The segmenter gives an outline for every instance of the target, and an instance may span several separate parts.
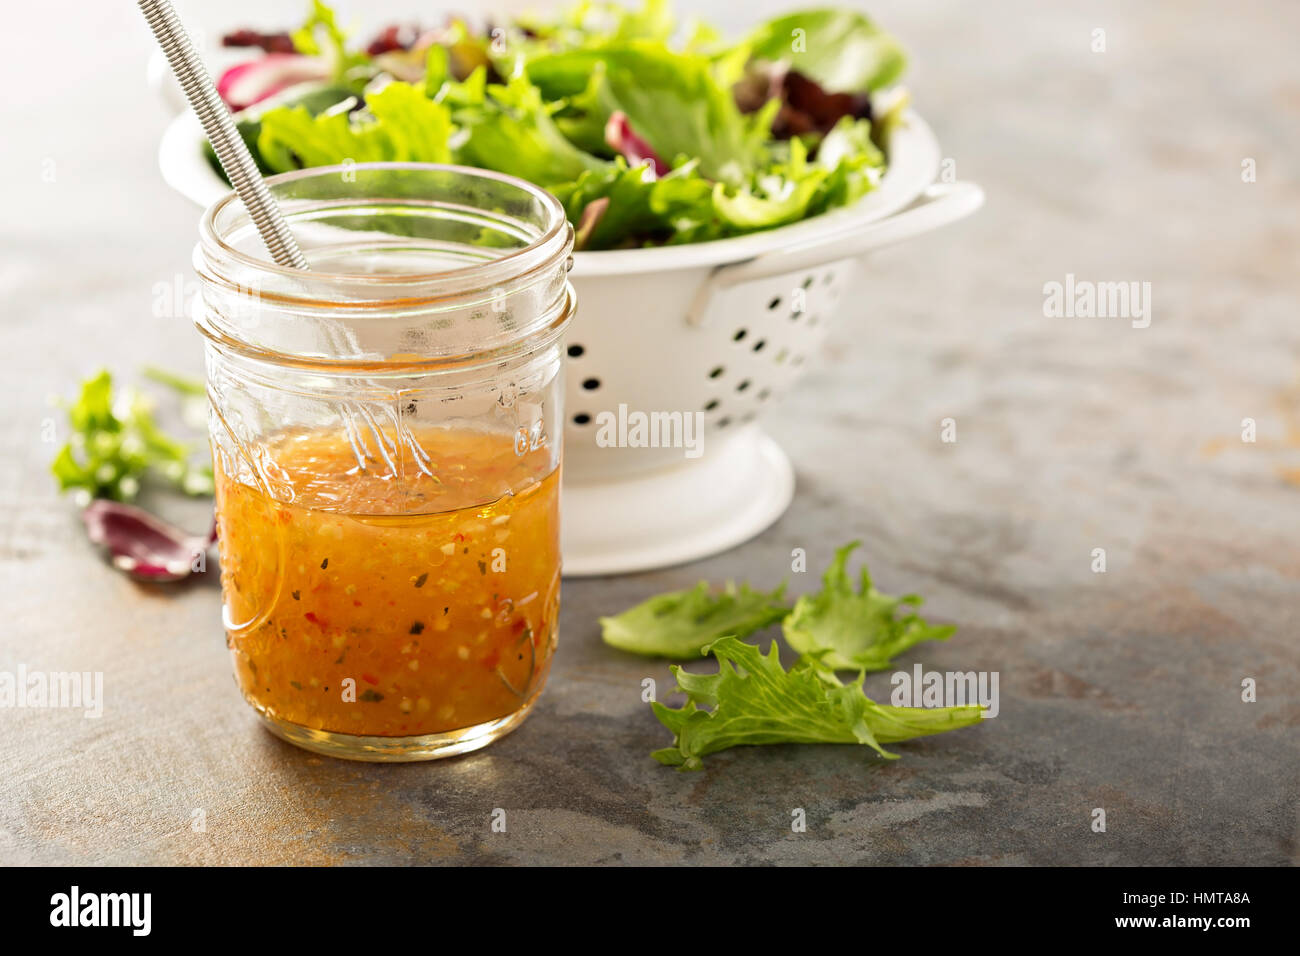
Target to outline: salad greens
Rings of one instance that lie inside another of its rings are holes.
[[[701,581],[694,588],[657,595],[617,615],[601,618],[602,638],[609,645],[632,653],[683,660],[695,657],[720,636],[745,637],[780,621],[787,644],[800,655],[814,659],[822,670],[878,671],[887,668],[895,657],[923,640],[947,640],[957,629],[952,625],[930,625],[912,610],[923,602],[917,594],[893,598],[874,589],[867,569],[863,566],[859,591],[853,592],[845,567],[849,555],[861,542],[855,541],[837,550],[823,577],[823,588],[819,593],[801,596],[792,607],[783,600],[785,584],[768,594],[729,582],[719,594],[712,594],[707,582]],[[897,616],[900,608],[908,612]]]
[[[830,743],[866,745],[890,760],[899,756],[885,750],[882,745],[974,725],[980,721],[983,708],[978,705],[937,708],[903,708],[877,704],[865,696],[861,684],[842,684],[816,667],[806,658],[787,671],[781,667],[775,642],[765,656],[754,646],[726,636],[705,648],[720,664],[717,674],[692,674],[675,665],[671,669],[687,702],[677,709],[653,702],[654,715],[675,735],[673,745],[651,753],[661,763],[685,770],[700,769],[704,755],[738,746],[789,743]]]
[[[753,56],[769,60],[788,59],[793,68],[828,89],[838,91],[875,90],[895,83],[905,68],[905,56],[899,44],[859,12],[845,9],[823,9],[796,13],[776,18],[753,31],[747,41]]]
[[[581,114],[589,124],[604,128],[611,116],[620,112],[661,159],[675,166],[694,157],[699,173],[711,180],[739,186],[774,157],[765,149],[778,100],[768,100],[769,106],[752,115],[742,114],[714,61],[704,55],[672,52],[660,42],[632,41],[618,46],[579,50],[536,58],[525,64],[526,76],[550,102],[582,95]]]
[[[783,622],[784,637],[791,648],[804,655],[816,655],[820,664],[834,670],[878,671],[889,667],[893,658],[918,643],[928,640],[947,640],[957,629],[953,626],[931,626],[912,610],[924,602],[917,594],[894,597],[880,593],[873,587],[867,567],[862,567],[858,592],[854,592],[845,568],[849,554],[861,544],[855,541],[839,549],[823,577],[823,591],[800,597],[790,615]],[[907,611],[899,618],[899,609]]]
[[[478,33],[462,20],[400,40],[392,27],[365,49],[352,45],[329,6],[314,0],[306,25],[289,35],[299,56],[327,62],[322,82],[271,90],[235,118],[265,172],[354,161],[456,162],[521,176],[559,196],[577,232],[578,248],[593,250],[718,239],[791,223],[855,201],[877,183],[887,163],[880,131],[896,120],[896,111],[873,117],[871,95],[898,80],[905,62],[899,45],[861,13],[833,8],[793,13],[763,24],[738,42],[727,43],[704,25],[679,25],[667,0],[648,0],[637,10],[598,0],[579,2],[553,19],[522,18]]]
[[[450,113],[446,106],[429,99],[417,88],[408,84],[392,83],[367,98],[367,107],[375,121],[362,125],[354,124],[346,111],[327,110],[314,115],[303,105],[279,107],[262,119],[257,142],[262,159],[272,170],[295,168],[295,162],[307,166],[330,165],[346,157],[357,163],[418,157],[427,162],[448,162],[452,156],[446,141],[450,131]]]
[[[114,401],[112,374],[104,370],[82,383],[78,398],[67,408],[72,436],[58,453],[51,467],[62,491],[76,490],[83,498],[108,498],[123,502],[135,498],[146,475],[155,474],[189,495],[209,495],[214,491],[211,464],[193,464],[196,447],[168,436],[157,423],[150,400],[131,389]],[[146,375],[186,397],[204,396],[203,386],[171,374],[147,369]]]
[[[291,37],[294,48],[304,55],[329,55],[333,69],[333,81],[345,82],[352,70],[364,66],[368,58],[364,54],[347,51],[347,34],[338,24],[334,11],[319,0],[312,0],[312,7],[307,19],[301,27],[293,32]]]
[[[687,694],[686,703],[676,709],[654,702],[654,715],[675,735],[674,746],[654,752],[653,758],[684,770],[700,769],[702,756],[735,746],[786,743],[859,743],[892,758],[880,745],[973,725],[981,719],[982,707],[906,708],[878,705],[864,695],[865,673],[889,667],[893,657],[923,640],[946,640],[956,629],[951,626],[930,626],[912,611],[898,618],[898,609],[918,607],[922,600],[913,594],[894,599],[875,590],[864,567],[858,592],[852,590],[845,568],[849,554],[861,543],[854,541],[838,550],[824,575],[822,592],[799,598],[792,610],[783,600],[785,584],[768,594],[730,583],[715,596],[705,581],[690,589],[657,595],[616,616],[600,618],[603,640],[613,647],[639,654],[684,659],[700,654],[713,656],[719,666],[716,674],[693,674],[676,665],[669,666],[677,683],[673,691]],[[801,656],[789,672],[782,669],[775,640],[765,657],[756,646],[739,640],[780,621],[787,643]],[[855,683],[842,683],[834,673],[839,670],[858,671]]]
[[[617,616],[600,618],[603,640],[614,647],[637,654],[675,658],[687,658],[699,655],[702,649],[723,636],[743,637],[777,623],[789,613],[790,607],[782,601],[783,585],[770,593],[757,592],[744,585],[738,589],[730,582],[718,596],[710,595],[708,582],[701,582],[694,588],[657,595]]]

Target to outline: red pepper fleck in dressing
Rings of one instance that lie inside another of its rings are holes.
[[[359,467],[357,453],[342,434],[309,433],[286,436],[267,448],[274,491],[271,495],[233,474],[216,455],[217,504],[227,631],[238,683],[249,701],[270,718],[317,730],[369,736],[408,736],[446,732],[502,718],[519,710],[545,683],[555,643],[559,593],[558,472],[545,449],[516,455],[509,435],[432,428],[415,436],[428,459],[403,458],[392,467]]]

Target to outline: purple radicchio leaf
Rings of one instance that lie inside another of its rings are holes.
[[[177,581],[188,577],[202,566],[198,559],[216,539],[216,522],[207,536],[195,536],[136,506],[107,499],[96,499],[81,513],[90,541],[106,550],[113,566],[139,580],[156,581]]]
[[[618,153],[626,158],[630,166],[634,167],[649,161],[656,177],[661,177],[670,171],[668,165],[660,158],[651,145],[633,130],[625,113],[621,111],[614,111],[605,126],[605,139],[607,144]]]

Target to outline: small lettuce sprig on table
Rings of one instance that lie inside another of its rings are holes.
[[[860,542],[841,547],[823,577],[823,591],[801,597],[792,608],[782,600],[785,585],[767,593],[728,583],[721,593],[712,594],[706,581],[691,589],[655,596],[621,614],[601,619],[603,639],[613,647],[644,655],[684,659],[699,655],[711,655],[719,665],[716,674],[693,674],[676,665],[669,667],[686,702],[675,709],[655,701],[654,715],[675,735],[673,745],[651,754],[659,762],[685,770],[701,769],[703,756],[736,746],[784,743],[843,743],[869,746],[886,759],[897,757],[881,745],[973,725],[981,719],[982,708],[976,705],[942,708],[902,708],[876,704],[863,692],[866,672],[888,668],[894,657],[923,640],[947,640],[956,628],[929,625],[914,611],[922,602],[919,596],[890,597],[876,590],[865,567],[856,593],[845,570],[848,557]],[[787,643],[801,656],[788,672],[780,664],[776,641],[767,655],[740,639],[780,621]],[[855,681],[842,683],[835,671],[857,671]]]
[[[802,656],[815,660],[822,670],[878,671],[889,667],[894,657],[925,640],[946,640],[956,631],[955,625],[931,626],[914,611],[924,602],[917,594],[895,597],[877,592],[864,565],[859,590],[854,593],[845,568],[849,556],[861,544],[856,540],[839,549],[823,577],[822,591],[800,597],[793,607],[783,600],[784,585],[771,592],[755,591],[745,584],[729,583],[715,595],[707,582],[700,582],[693,588],[657,595],[617,615],[600,618],[603,641],[624,651],[685,661],[706,652],[708,646],[722,636],[742,638],[780,621],[788,645]]]
[[[845,568],[848,557],[861,543],[853,542],[837,550],[833,561],[823,576],[823,591],[801,597],[788,617],[783,620],[783,634],[790,647],[802,655],[814,655],[820,665],[833,670],[878,671],[891,666],[892,659],[921,641],[946,640],[956,631],[955,626],[931,626],[914,611],[924,600],[916,594],[893,597],[875,590],[866,566],[861,569],[859,590],[855,593]],[[900,607],[908,611],[899,616]]]
[[[128,502],[136,497],[146,476],[156,476],[188,495],[201,496],[213,493],[213,475],[210,463],[194,461],[201,446],[177,440],[164,432],[155,419],[153,402],[137,391],[129,390],[115,397],[112,375],[105,369],[83,382],[78,397],[67,408],[71,437],[60,450],[51,467],[62,491],[76,491],[83,503],[99,497]],[[183,400],[206,400],[204,386],[160,370],[146,369],[146,376],[176,392]]]
[[[744,584],[738,590],[733,583],[728,583],[720,594],[712,594],[708,583],[702,581],[694,588],[655,596],[617,616],[601,618],[603,641],[622,650],[643,655],[682,659],[698,656],[703,648],[724,636],[745,637],[785,618],[791,609],[781,601],[784,585],[769,593],[754,591]]]
[[[199,558],[216,539],[215,521],[207,533],[193,534],[130,502],[140,494],[146,482],[172,488],[194,497],[210,496],[214,488],[214,473],[202,442],[187,442],[168,435],[155,419],[153,402],[134,388],[115,391],[112,375],[106,369],[82,382],[78,398],[67,406],[71,434],[50,467],[63,492],[72,491],[81,510],[81,519],[91,542],[102,549],[115,568],[140,581],[155,583],[181,581],[206,568]],[[206,419],[207,395],[205,384],[162,370],[146,367],[143,376],[171,390],[179,399],[181,418],[192,425]]]
[[[906,708],[878,704],[866,697],[860,682],[843,684],[815,665],[814,658],[804,658],[787,672],[781,666],[775,641],[766,656],[757,647],[727,636],[711,643],[706,649],[720,663],[717,674],[693,674],[673,665],[677,688],[689,698],[680,709],[653,702],[654,715],[676,736],[672,746],[652,752],[651,756],[663,764],[686,770],[701,769],[703,756],[737,746],[789,743],[835,743],[867,745],[888,760],[899,756],[884,749],[882,745],[978,724],[983,708],[978,705],[940,708]]]

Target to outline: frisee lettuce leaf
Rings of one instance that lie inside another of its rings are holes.
[[[895,82],[904,70],[906,61],[903,51],[893,37],[878,28],[868,17],[854,10],[829,8],[800,11],[775,18],[754,30],[745,42],[753,58],[784,62],[832,92],[864,92],[881,88]]]
[[[451,161],[450,136],[451,132],[450,109],[426,96],[421,86],[395,81],[366,96],[365,115],[355,118],[349,110],[351,100],[315,115],[302,105],[277,107],[261,115],[257,143],[264,162],[275,171],[351,162],[404,161],[443,163]]]
[[[916,594],[893,597],[875,590],[866,566],[862,567],[858,592],[854,592],[846,568],[847,556],[861,544],[854,541],[836,551],[835,557],[823,576],[823,589],[816,594],[801,596],[783,625],[785,641],[800,654],[813,656],[821,667],[836,670],[878,671],[888,667],[894,657],[918,643],[929,640],[947,640],[957,629],[953,626],[932,626],[913,611],[924,601]]]
[[[296,50],[303,55],[328,57],[332,63],[334,82],[343,82],[354,68],[364,66],[370,58],[362,52],[350,52],[347,48],[348,35],[338,24],[334,11],[319,0],[313,0],[311,10],[304,25],[290,35]]]
[[[690,230],[719,229],[713,203],[713,185],[699,174],[696,162],[692,161],[657,179],[645,164],[631,167],[620,157],[604,169],[585,173],[573,182],[552,188],[572,221],[582,226],[575,240],[575,249],[608,248],[633,235],[670,240]],[[583,221],[583,211],[595,208],[593,204],[604,198],[609,203],[588,221]]]
[[[62,491],[76,491],[86,500],[103,497],[126,502],[136,497],[146,474],[154,473],[189,495],[212,494],[213,478],[210,463],[196,463],[201,443],[189,444],[167,435],[155,420],[152,402],[134,390],[115,397],[112,375],[105,369],[83,382],[78,397],[67,409],[72,436],[57,454],[50,468]],[[150,377],[186,396],[204,392],[203,386],[173,375],[162,377],[151,371]]]
[[[513,25],[518,32],[512,38],[511,54],[528,56],[539,51],[554,52],[563,50],[602,46],[636,40],[652,41],[664,45],[668,45],[679,28],[670,0],[645,0],[639,8],[607,0],[577,0],[554,13],[540,14],[525,12],[515,17]]]
[[[583,96],[601,112],[589,121],[602,124],[615,109],[625,113],[631,125],[667,163],[673,164],[678,157],[699,159],[700,171],[710,179],[738,183],[754,171],[763,159],[762,145],[768,137],[772,111],[748,116],[741,113],[729,89],[714,72],[713,62],[705,56],[674,52],[661,44],[647,41],[631,41],[624,44],[585,49],[534,58],[526,64],[527,77],[549,101]],[[604,93],[595,96],[588,88],[594,74]]]
[[[789,612],[789,606],[782,599],[784,585],[768,593],[754,591],[746,585],[737,586],[729,582],[721,593],[713,594],[707,582],[701,582],[693,588],[658,595],[616,616],[601,618],[602,638],[609,645],[632,653],[678,659],[690,659],[699,655],[702,649],[724,636],[744,637],[779,621]]]
[[[700,770],[703,756],[738,746],[790,743],[866,745],[887,759],[897,758],[882,745],[974,725],[980,721],[982,709],[979,705],[939,708],[903,708],[877,704],[865,696],[861,683],[842,684],[817,669],[811,659],[805,659],[787,671],[782,668],[775,641],[766,656],[754,646],[726,636],[704,648],[719,663],[716,674],[693,674],[676,665],[671,667],[679,691],[688,695],[686,703],[675,709],[658,702],[652,704],[655,715],[674,735],[673,745],[651,753],[658,762],[684,770]]]
[[[930,626],[912,610],[922,602],[916,595],[892,597],[876,591],[865,567],[855,593],[844,568],[858,541],[838,549],[818,593],[802,596],[790,610],[783,600],[784,584],[769,594],[729,582],[721,594],[713,595],[706,581],[693,588],[655,596],[618,615],[601,618],[603,640],[612,646],[643,655],[683,658],[699,653],[712,655],[718,664],[717,673],[697,674],[672,665],[677,691],[688,696],[684,705],[674,708],[655,701],[653,713],[674,735],[674,744],[651,754],[657,761],[683,769],[699,769],[704,755],[736,746],[787,743],[840,743],[865,745],[892,759],[882,745],[971,725],[981,719],[982,707],[908,708],[880,705],[864,696],[865,672],[887,668],[893,657],[922,640],[946,640],[956,628]],[[782,668],[776,640],[766,655],[740,639],[780,620],[787,644],[801,655],[789,672]],[[835,671],[858,670],[857,682],[842,684]]]
[[[525,179],[542,186],[551,186],[571,181],[585,173],[604,169],[610,164],[585,152],[566,139],[551,117],[552,108],[544,101],[540,91],[522,76],[516,76],[504,84],[488,84],[480,95],[480,81],[477,74],[466,81],[466,88],[444,87],[445,95],[455,98],[460,92],[462,105],[455,113],[456,124],[464,130],[463,141],[456,150],[457,163],[489,168]]]

